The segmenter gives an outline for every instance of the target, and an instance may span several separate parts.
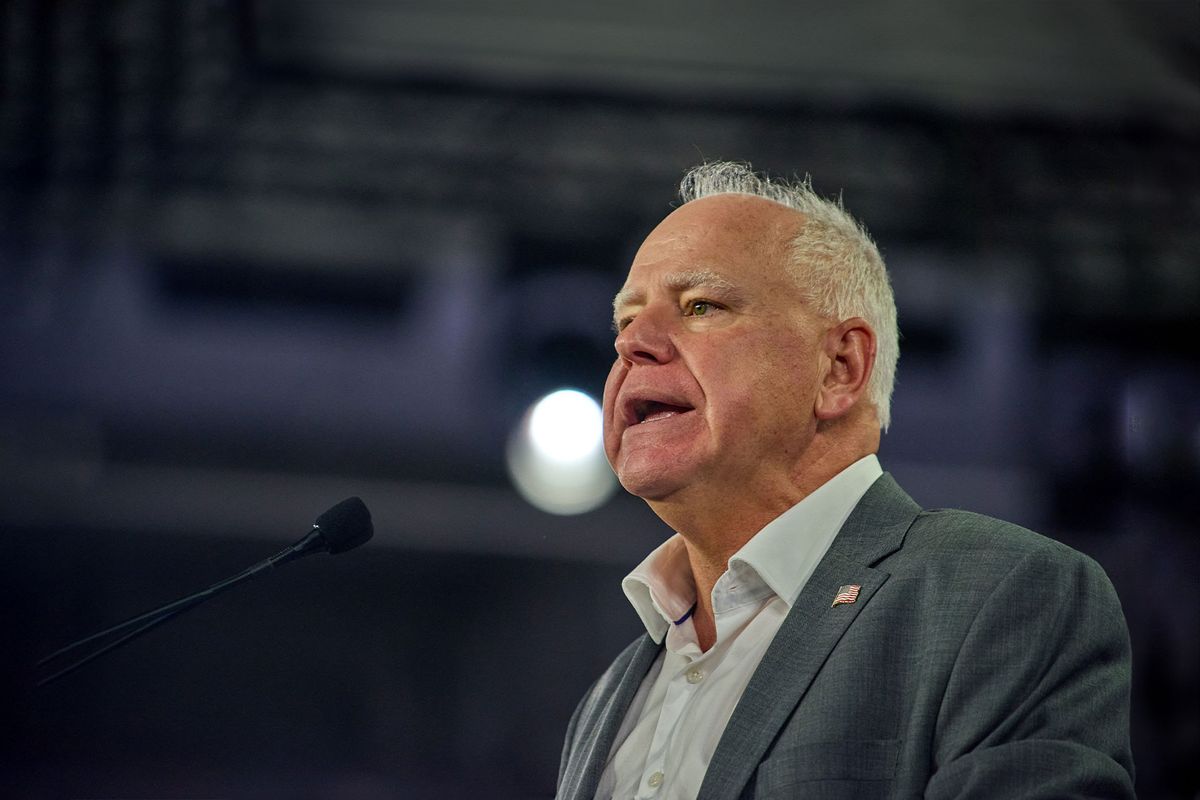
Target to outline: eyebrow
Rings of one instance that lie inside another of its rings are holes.
[[[672,292],[680,293],[703,286],[718,290],[727,296],[732,295],[736,298],[741,295],[736,285],[727,278],[711,270],[686,270],[680,272],[670,273],[663,277],[661,283],[663,287]],[[613,300],[614,315],[624,306],[637,304],[644,301],[644,292],[640,289],[625,286],[616,295]]]

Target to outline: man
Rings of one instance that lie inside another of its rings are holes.
[[[895,310],[887,274],[875,244],[841,206],[818,198],[809,186],[772,183],[741,165],[720,163],[696,167],[683,180],[681,205],[647,236],[614,303],[617,354],[604,395],[605,451],[623,486],[648,504],[676,532],[623,581],[623,589],[648,630],[595,683],[571,719],[560,771],[559,798],[1021,797],[1132,797],[1132,766],[1128,740],[1130,649],[1121,609],[1111,585],[1096,563],[1060,544],[1004,522],[963,512],[922,510],[880,467],[875,455],[887,423],[898,349]]]

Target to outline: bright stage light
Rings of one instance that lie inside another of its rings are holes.
[[[507,461],[510,475],[517,489],[528,502],[545,511],[558,514],[579,514],[596,508],[610,496],[617,484],[603,453],[601,409],[594,399],[578,390],[562,389],[545,396],[532,405],[508,441]]]
[[[529,434],[532,445],[546,458],[556,462],[573,462],[588,458],[596,450],[602,446],[602,428],[601,409],[591,397],[576,390],[562,389],[545,396],[532,407],[529,420]]]

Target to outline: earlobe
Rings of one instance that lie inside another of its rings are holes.
[[[876,338],[872,328],[865,320],[856,317],[843,322],[826,332],[825,356],[828,360],[828,368],[816,397],[815,414],[819,420],[832,420],[843,416],[851,410],[865,393],[867,384],[874,365],[876,346]]]

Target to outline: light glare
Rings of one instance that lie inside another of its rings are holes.
[[[530,408],[510,437],[507,452],[508,468],[515,487],[528,502],[544,511],[559,514],[580,514],[598,507],[611,495],[617,484],[605,457],[602,444],[603,429],[601,409],[594,399],[578,390],[564,389],[545,396]]]
[[[596,402],[589,396],[576,390],[565,389],[554,392],[539,400],[533,408],[530,418],[529,433],[533,445],[539,453],[551,460],[559,462],[572,462],[587,458],[592,451],[600,449],[602,434],[602,413]]]

